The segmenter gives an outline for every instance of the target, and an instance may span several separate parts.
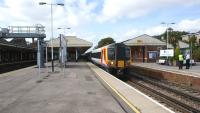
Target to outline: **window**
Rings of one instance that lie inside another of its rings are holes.
[[[125,52],[126,60],[130,60],[130,48],[125,48]]]
[[[149,59],[156,59],[157,55],[157,52],[151,51],[149,51]]]
[[[96,52],[98,53],[92,53],[92,57],[95,58],[96,58],[100,59],[101,55],[101,52]]]
[[[115,49],[113,48],[108,48],[108,59],[111,60],[115,60]]]
[[[200,44],[200,38],[199,40],[199,46]]]

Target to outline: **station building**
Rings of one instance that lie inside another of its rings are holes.
[[[123,43],[131,48],[131,61],[134,62],[156,62],[156,61],[159,57],[159,51],[162,49],[166,48],[166,43],[157,39],[146,34],[142,34],[144,35],[141,35],[137,37],[124,41],[123,42]]]
[[[75,36],[64,36],[63,38],[65,39],[61,41],[66,41],[61,43],[66,43],[67,49],[67,60],[70,61],[74,61],[80,58],[84,52],[88,50],[91,46],[92,48],[92,43],[83,39],[79,38]],[[58,58],[59,56],[59,51],[58,53],[60,46],[60,37],[59,37],[53,40],[53,47],[55,51],[55,57],[53,58]],[[48,48],[49,48],[48,51],[50,50],[51,44],[51,40],[47,42]],[[49,54],[48,56],[50,56]]]

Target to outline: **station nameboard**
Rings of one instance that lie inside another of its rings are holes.
[[[174,50],[173,49],[170,49],[166,50],[160,50],[160,56],[163,57],[161,56],[165,56],[168,57],[166,56],[170,57],[169,56],[173,57],[174,55]]]

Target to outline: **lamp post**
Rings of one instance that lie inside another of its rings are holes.
[[[72,28],[69,27],[60,27],[56,29],[63,29],[63,35],[65,35],[65,30],[68,29],[68,30]]]
[[[167,28],[166,30],[167,34],[167,43],[166,41],[167,45],[166,43],[167,47],[167,51],[169,47],[168,44],[168,39],[169,41],[168,37],[169,39],[168,32],[169,28],[168,30],[169,25],[172,25],[176,23],[167,23],[163,22],[160,24],[165,24]]]
[[[194,35],[194,33],[189,33],[191,34],[188,34],[190,45],[190,58],[192,61],[192,50],[193,52],[192,48],[193,44],[192,46],[192,38]],[[191,61],[190,63],[192,63]]]
[[[52,67],[52,72],[54,72],[54,63],[53,50],[53,5],[65,6],[63,5],[65,4],[59,3],[55,4],[51,3],[41,2],[39,2],[39,5],[50,5],[51,7],[51,52],[52,54],[51,55],[52,59],[51,57]]]
[[[167,44],[167,51],[169,47],[168,43],[169,39],[168,38],[169,38],[168,34],[168,30],[172,30],[169,28],[168,29],[169,25],[172,25],[176,23],[171,22],[173,23],[167,23],[163,22],[160,24],[162,24],[166,25],[167,29],[166,27],[167,36],[167,39],[166,44],[167,42],[166,46]],[[167,65],[169,65],[168,55],[167,58]]]

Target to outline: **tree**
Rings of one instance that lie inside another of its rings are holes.
[[[194,59],[198,61],[200,61],[200,47],[196,48],[193,52],[193,56],[192,54],[193,58]]]
[[[175,49],[178,45],[178,40],[180,40],[180,38],[178,34],[176,33],[178,32],[169,32],[168,35],[169,33],[168,41],[171,45],[172,43],[173,48],[174,46],[174,51]]]
[[[197,41],[197,37],[195,35],[191,35],[193,36],[189,37],[189,44],[191,48],[191,45],[193,50],[197,48],[196,44],[197,45],[196,39]]]
[[[106,37],[108,38],[104,38],[99,41],[97,46],[94,48],[99,48],[112,43],[115,43],[114,39],[110,37]]]
[[[168,34],[170,39],[171,35],[173,36],[178,40],[182,40],[182,35],[184,35],[188,34],[188,32],[182,31],[171,31],[173,32],[168,32],[170,34]],[[164,39],[166,42],[167,36],[167,32],[164,32],[163,34],[157,36],[153,36],[156,38],[162,40],[161,37],[164,37],[163,41]]]

